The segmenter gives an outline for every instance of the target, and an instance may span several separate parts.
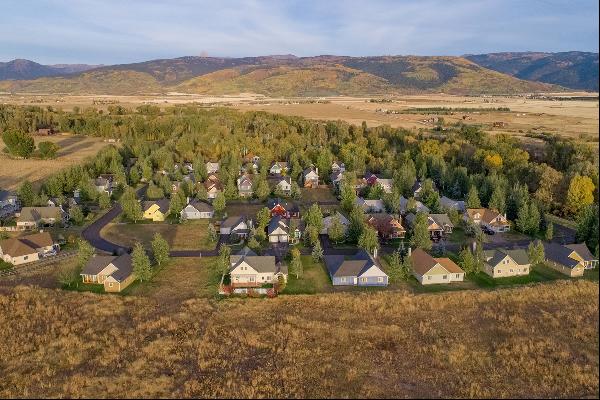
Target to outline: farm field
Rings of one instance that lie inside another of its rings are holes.
[[[15,189],[25,180],[31,181],[35,187],[39,187],[45,178],[53,174],[66,167],[82,163],[82,161],[97,154],[100,149],[109,144],[100,138],[82,136],[78,136],[67,134],[60,134],[53,136],[34,136],[36,144],[42,141],[50,141],[60,145],[60,149],[56,158],[47,160],[37,159],[14,159],[2,151],[4,144],[0,137],[0,188],[9,189]]]
[[[585,281],[564,281],[493,291],[465,291],[416,295],[399,292],[339,293],[311,296],[283,296],[273,299],[233,299],[220,301],[198,298],[184,300],[174,291],[156,292],[156,296],[126,296],[56,291],[32,287],[0,287],[0,335],[6,343],[1,346],[0,361],[6,370],[0,390],[1,397],[97,397],[99,385],[107,397],[435,397],[532,397],[598,397],[598,284]],[[189,267],[181,264],[178,272],[191,274]],[[189,293],[196,292],[200,285],[190,282]],[[34,335],[29,334],[32,326],[40,327]]]
[[[131,247],[137,242],[142,243],[146,249],[151,249],[150,244],[155,233],[160,233],[168,242],[171,250],[184,250],[199,249],[203,250],[214,249],[216,243],[210,243],[208,239],[207,232],[208,221],[201,220],[177,224],[143,222],[135,224],[110,223],[102,229],[101,234],[104,238],[114,243],[126,246]]]

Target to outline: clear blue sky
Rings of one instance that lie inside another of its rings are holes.
[[[508,51],[598,51],[598,0],[383,0],[379,1],[329,0],[215,1],[167,0],[2,0],[0,4],[0,61],[24,58],[47,64],[56,63],[93,63],[114,64],[191,55],[228,56],[233,57],[291,53],[300,56],[325,54],[348,55],[456,55]]]

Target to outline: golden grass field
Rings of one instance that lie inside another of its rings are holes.
[[[214,249],[216,243],[209,243],[207,233],[208,222],[203,220],[197,221],[189,221],[183,224],[153,223],[128,224],[110,223],[102,229],[101,234],[104,238],[115,243],[130,247],[139,241],[148,249],[152,248],[150,244],[155,233],[160,233],[168,242],[171,250],[209,249]]]
[[[0,388],[0,397],[342,397],[503,397],[555,397],[598,398],[598,284],[579,280],[492,291],[466,291],[416,295],[399,292],[350,293],[307,296],[281,296],[275,299],[240,299],[218,300],[178,297],[166,287],[160,296],[125,296],[59,291],[25,286],[9,287],[0,284],[0,363],[3,373]],[[200,263],[179,268],[204,268]]]
[[[35,136],[35,140],[36,144],[42,141],[50,141],[58,144],[61,148],[56,159],[45,160],[37,159],[15,159],[0,150],[0,188],[11,189],[15,189],[26,179],[39,186],[45,177],[49,176],[66,167],[80,163],[87,158],[93,156],[102,148],[109,144],[98,138],[72,135],[68,134],[58,134],[60,135],[42,137],[40,136]],[[4,149],[4,144],[0,137],[0,149]]]

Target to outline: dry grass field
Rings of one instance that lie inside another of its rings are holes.
[[[0,138],[0,188],[13,189],[17,188],[23,180],[28,180],[35,184],[40,185],[45,177],[49,176],[66,167],[80,163],[87,158],[95,155],[102,148],[109,144],[98,138],[72,135],[68,134],[60,134],[55,136],[44,137],[36,136],[35,139],[36,144],[42,141],[50,141],[58,144],[61,148],[56,159],[47,160],[35,159],[15,159],[1,151],[4,147],[4,144]]]
[[[208,222],[203,220],[197,221],[190,221],[180,224],[158,223],[144,223],[132,224],[110,223],[102,229],[101,234],[104,238],[112,242],[126,246],[132,247],[135,243],[139,241],[148,249],[155,233],[160,233],[169,243],[171,250],[210,249],[214,249],[216,243],[209,243],[207,235],[207,230]]]
[[[178,295],[167,291],[156,297],[120,296],[58,291],[32,287],[0,287],[0,360],[3,375],[0,385],[0,397],[347,397],[555,397],[598,398],[598,284],[580,280],[493,291],[468,291],[414,295],[397,292],[352,293],[309,296],[281,296],[275,299],[232,299],[223,301],[193,298],[176,303],[163,298]]]

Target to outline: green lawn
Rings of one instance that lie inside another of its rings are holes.
[[[13,264],[3,261],[5,260],[0,260],[0,271],[4,270],[8,270],[13,268],[14,267]]]
[[[479,272],[475,275],[471,275],[467,278],[476,283],[479,287],[486,288],[490,288],[526,284],[551,281],[559,279],[568,279],[568,277],[546,266],[535,266],[531,268],[529,275],[500,278],[493,278],[483,272]]]
[[[304,273],[298,280],[291,272],[288,276],[288,281],[285,290],[280,294],[312,294],[332,291],[332,285],[323,263],[319,262],[315,263],[310,256],[300,256],[304,267]]]
[[[449,235],[447,240],[450,242],[455,243],[464,244],[466,240],[466,235],[464,229],[459,227],[454,227],[453,232]]]
[[[600,272],[599,268],[594,268],[596,269],[589,270],[585,270],[583,278],[588,280],[598,282],[599,280],[599,272]]]

